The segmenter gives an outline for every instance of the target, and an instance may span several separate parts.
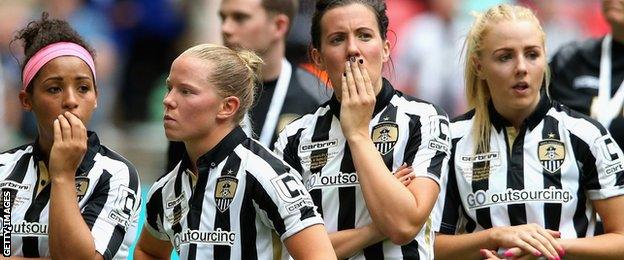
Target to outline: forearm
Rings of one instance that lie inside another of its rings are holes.
[[[328,234],[330,239],[330,240],[338,259],[344,259],[349,257],[369,246],[379,242],[385,239],[383,235],[373,229],[370,225],[353,229],[344,230]]]
[[[575,239],[563,239],[559,240],[565,251],[565,259],[624,259],[624,235],[615,233],[608,233],[594,237],[590,237]]]
[[[52,183],[50,199],[49,241],[51,257],[55,259],[94,259],[97,254],[93,237],[80,212],[77,201],[77,197],[75,189],[75,181],[72,179],[53,178]]]
[[[386,167],[381,157],[370,139],[363,138],[359,140],[354,139],[349,141],[349,145],[351,150],[353,160],[359,179],[360,184],[366,204],[372,219],[376,226],[382,233],[394,240],[393,236],[398,230],[411,229],[410,233],[418,233],[428,214],[419,214],[419,210],[425,210],[418,207],[417,201],[413,194],[403,185],[398,181]]]
[[[495,242],[491,238],[492,229],[467,234],[455,235],[448,235],[440,234],[436,235],[434,246],[435,254],[436,259],[482,259],[482,258],[479,252],[480,249],[487,249],[496,250],[498,247]]]

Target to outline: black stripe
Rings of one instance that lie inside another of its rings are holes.
[[[397,107],[391,103],[382,111],[378,121],[378,124],[384,122],[391,122],[396,124],[397,120]],[[391,171],[392,171],[393,167],[393,156],[394,152],[391,150],[385,154],[381,154],[387,168]],[[399,140],[399,137],[402,133],[401,132],[402,129],[397,129],[397,133],[399,136],[393,137],[397,140]],[[395,147],[392,149],[396,148],[396,141],[395,143]]]
[[[562,205],[559,203],[544,203],[545,228],[553,230],[559,230],[561,218]],[[550,139],[559,140],[561,139],[558,127],[559,122],[551,116],[546,116],[543,120],[542,139]],[[561,176],[561,167],[553,173],[550,172],[545,169],[542,169],[543,181],[543,185],[544,189],[548,189],[551,187],[558,189],[562,189]],[[540,154],[538,158],[544,157],[545,155]]]
[[[112,236],[107,246],[107,250],[106,250],[104,255],[103,256],[104,259],[107,260],[113,259],[119,248],[124,240],[124,236],[126,232],[123,225],[119,224],[115,226]]]
[[[331,124],[333,120],[333,113],[328,112],[324,115],[319,117],[316,122],[313,134],[311,137],[311,142],[325,141],[329,140],[329,133],[331,129]],[[311,152],[310,158],[325,158],[325,162],[316,167],[311,167],[310,169],[311,175],[315,174],[319,174],[320,178],[322,168],[326,165],[328,158],[328,148],[323,149],[315,150]],[[317,211],[323,216],[322,199],[322,189],[310,190],[310,194],[314,203],[317,207]]]
[[[383,253],[383,241],[382,241],[367,247],[363,249],[363,254],[364,252],[365,259],[382,259],[384,258]]]
[[[156,190],[148,200],[146,204],[146,222],[153,228],[162,233],[165,231],[161,230],[158,230],[160,226],[158,221],[159,219],[162,221],[165,219],[163,207],[164,201],[163,203],[163,198],[162,193],[163,187],[161,186]]]
[[[516,137],[512,146],[511,154],[509,156],[509,164],[507,174],[507,188],[515,190],[523,190],[525,186],[524,183],[524,139],[526,132],[526,128],[522,128],[521,132]],[[527,224],[526,208],[524,203],[518,204],[511,204],[507,206],[511,226]],[[509,133],[504,128],[505,136]],[[507,140],[506,136],[504,140]]]
[[[339,231],[342,230],[353,229],[355,225],[355,187],[339,187],[339,207],[337,224],[337,228]],[[348,143],[345,143],[344,154],[342,159],[340,168],[340,172],[347,173],[351,173],[356,172],[352,161],[350,149]]]
[[[277,206],[265,190],[262,185],[251,173],[247,172],[247,185],[251,187],[254,200],[257,204],[259,208],[266,212],[268,217],[271,221],[276,231],[280,237],[284,234],[286,230],[284,221],[279,213]]]
[[[409,123],[409,137],[406,144],[405,149],[404,156],[404,160],[408,165],[412,165],[412,164],[420,146],[422,141],[421,133],[421,129],[420,116],[416,115],[412,115],[406,114],[410,118]]]
[[[104,170],[103,171],[97,183],[93,190],[93,195],[89,197],[83,210],[82,215],[84,220],[88,227],[92,230],[94,224],[98,218],[107,202],[108,196],[110,192],[110,180],[112,176],[108,171]]]
[[[447,181],[445,189],[445,196],[442,214],[441,215],[442,218],[439,233],[445,234],[454,235],[456,232],[459,219],[459,215],[462,204],[458,188],[454,163],[454,158],[450,158],[449,163]],[[453,156],[456,152],[456,144],[461,139],[457,138],[457,139],[452,140],[452,144],[451,153]]]
[[[198,164],[198,179],[190,199],[189,207],[189,211],[187,215],[187,226],[189,230],[199,230],[199,226],[200,226],[203,207],[203,203],[205,196],[205,191],[211,169],[208,164]],[[197,244],[191,242],[189,245],[188,255],[187,259],[197,259]],[[179,174],[174,187],[176,198],[181,194],[181,183],[182,175]],[[174,225],[174,233],[180,233],[175,229],[178,225],[181,229],[181,223]],[[182,207],[179,203],[176,207]]]
[[[416,240],[412,240],[411,242],[406,245],[401,246],[402,255],[404,260],[419,260],[420,256],[418,251],[418,247],[419,247],[418,243]]]
[[[580,172],[579,177],[579,188],[576,195],[577,199],[577,203],[575,212],[573,218],[574,227],[578,238],[587,236],[589,220],[585,215],[587,198],[586,199],[585,191],[589,189],[595,188],[597,180],[597,176],[595,164],[595,159],[591,153],[587,144],[580,138],[570,132],[570,138],[574,154],[577,160],[578,167]]]
[[[304,129],[303,128],[298,130],[296,134],[287,138],[287,143],[282,151],[283,155],[283,160],[300,173],[302,173],[303,169],[301,163],[301,161],[298,155],[298,149],[300,142],[301,134]]]
[[[257,230],[255,225],[256,219],[256,211],[253,203],[253,199],[256,194],[254,185],[258,185],[255,183],[247,182],[246,184],[239,217],[240,226],[241,252],[241,259],[258,259],[256,247]],[[247,177],[247,181],[251,178]],[[249,176],[253,178],[250,174]]]
[[[435,156],[431,158],[429,167],[427,169],[428,173],[433,174],[440,178],[442,173],[441,174],[444,159],[445,159],[447,155],[444,151],[436,150]],[[449,122],[445,120],[441,120],[439,128],[440,134],[441,135],[437,137],[433,137],[432,140],[436,139],[436,138],[440,140],[447,140],[451,137],[449,136],[442,132],[443,125],[446,125],[446,130],[450,129],[449,126]]]
[[[51,185],[46,185],[39,195],[33,198],[35,198],[27,210],[24,216],[24,220],[28,222],[39,222],[41,213],[45,207],[50,201]],[[23,242],[22,246],[24,254],[24,257],[40,257],[39,249],[38,247],[39,241],[38,237],[22,237]],[[36,194],[36,188],[35,191]]]
[[[473,162],[472,175],[473,175],[471,185],[473,193],[480,191],[487,191],[489,188],[489,183],[490,165],[489,161],[482,161],[478,162]],[[489,206],[484,208],[480,208],[475,210],[476,220],[479,224],[479,225],[485,229],[491,228],[492,226],[490,211]],[[474,178],[476,174],[477,178]]]
[[[221,176],[228,176],[235,177],[238,172],[240,167],[241,161],[240,157],[238,157],[236,153],[232,153],[227,159],[225,164],[221,172]],[[224,231],[231,231],[230,214],[229,204],[228,208],[223,212],[217,208],[215,216],[214,225],[215,230],[219,228]],[[226,245],[214,245],[214,259],[229,259],[231,255],[231,247]],[[215,198],[217,196],[215,187]],[[235,190],[230,192],[237,192]]]

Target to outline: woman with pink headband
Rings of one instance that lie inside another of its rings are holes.
[[[135,167],[124,158],[100,143],[96,133],[87,131],[86,127],[97,105],[96,72],[93,57],[93,51],[65,21],[48,19],[45,12],[41,20],[31,22],[23,29],[19,31],[15,39],[23,42],[25,57],[22,69],[22,89],[18,95],[23,109],[32,112],[36,119],[38,136],[35,142],[0,153],[0,188],[2,228],[3,256],[13,258],[96,259],[125,259],[128,254],[128,248],[135,237],[140,206],[140,185]]]

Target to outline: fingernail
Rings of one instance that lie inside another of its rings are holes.
[[[505,257],[510,257],[514,256],[513,252],[510,251],[512,250],[507,250],[504,254]]]
[[[355,58],[356,57],[352,56],[349,58],[351,62],[355,62]]]
[[[487,249],[480,249],[480,253],[485,259],[487,256],[487,254],[485,250]]]
[[[537,251],[536,250],[533,254],[536,256],[540,256],[543,254],[541,252]]]
[[[359,63],[362,64],[364,63],[363,59],[359,59]]]
[[[559,251],[559,254],[562,256],[566,255],[565,254],[565,250],[562,246]]]

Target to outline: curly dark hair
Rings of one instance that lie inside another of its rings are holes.
[[[23,42],[23,45],[25,57],[23,62],[21,65],[21,70],[23,71],[25,64],[41,49],[51,44],[59,42],[71,42],[79,45],[85,48],[95,59],[95,52],[73,28],[66,21],[57,19],[49,19],[49,14],[43,11],[41,19],[29,22],[26,27],[18,31],[14,39]],[[27,89],[28,93],[32,93],[32,87],[30,85]]]

